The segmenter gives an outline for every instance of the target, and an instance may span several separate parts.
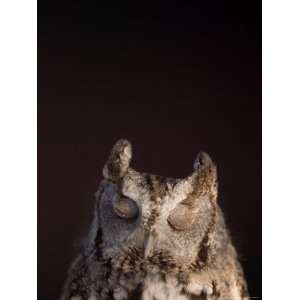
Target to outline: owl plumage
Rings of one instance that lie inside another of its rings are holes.
[[[207,153],[199,153],[194,164],[194,171],[185,179],[172,179],[138,172],[130,167],[132,152],[131,144],[126,140],[119,140],[115,145],[103,170],[104,177],[96,194],[95,212],[85,247],[70,267],[61,298],[61,300],[174,300],[202,299],[207,300],[227,299],[232,300],[248,299],[247,287],[240,264],[226,228],[222,212],[217,202],[217,168]]]

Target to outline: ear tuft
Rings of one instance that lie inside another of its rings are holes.
[[[107,179],[109,179],[113,181],[117,181],[125,175],[129,167],[132,156],[132,148],[131,144],[128,140],[124,139],[121,139],[117,141],[113,147],[107,162],[104,167],[103,170],[103,176]]]
[[[205,167],[213,166],[214,164],[210,156],[205,152],[199,152],[194,162],[194,170],[198,170],[202,168],[207,168]]]
[[[211,158],[208,154],[204,152],[200,152],[197,156],[195,161],[194,164],[194,174],[197,184],[195,185],[196,189],[195,190],[195,194],[211,194],[216,200],[218,187],[217,186],[217,167]]]

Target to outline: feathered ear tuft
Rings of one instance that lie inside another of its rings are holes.
[[[106,163],[103,169],[103,175],[105,178],[116,182],[120,179],[126,174],[129,167],[132,156],[132,147],[130,142],[124,139],[122,139],[117,141],[115,145],[113,147],[107,162]]]
[[[178,230],[185,230],[193,226],[194,221],[197,219],[199,209],[201,203],[212,200],[216,202],[217,196],[217,172],[216,167],[214,163],[208,154],[204,152],[200,152],[197,156],[194,165],[194,170],[193,174],[179,183],[186,182],[191,186],[191,191],[184,200],[177,205],[171,212],[168,218],[168,221],[171,226],[172,227]]]
[[[200,152],[197,156],[194,163],[194,175],[196,175],[197,180],[200,193],[203,194],[209,194],[215,198],[216,198],[217,194],[217,168],[215,164],[211,158],[208,154],[204,152]]]
[[[198,170],[202,168],[211,167],[209,166],[214,166],[214,164],[210,156],[205,152],[199,152],[194,162],[194,170]]]

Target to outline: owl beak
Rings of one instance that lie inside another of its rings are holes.
[[[151,233],[147,233],[149,234],[146,234],[144,242],[144,257],[147,258],[152,255],[154,247],[155,241],[155,239]]]

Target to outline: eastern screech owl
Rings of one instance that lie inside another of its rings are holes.
[[[240,264],[226,228],[222,213],[217,203],[217,173],[215,165],[207,153],[199,153],[194,164],[194,170],[188,178],[180,179],[165,178],[136,171],[129,166],[132,155],[132,146],[127,140],[119,140],[115,145],[103,170],[104,177],[97,192],[94,217],[84,249],[71,266],[61,298],[63,300],[87,300],[124,299],[163,300],[213,299],[235,300],[248,299],[247,287]]]

